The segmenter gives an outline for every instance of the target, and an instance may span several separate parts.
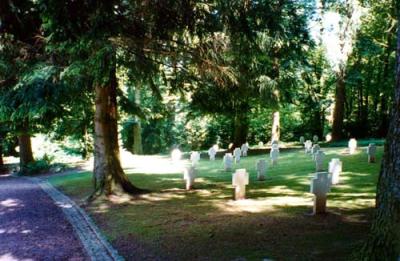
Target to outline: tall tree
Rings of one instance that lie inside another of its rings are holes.
[[[371,232],[365,245],[362,250],[362,260],[400,260],[400,1],[393,1],[396,9],[397,25],[397,48],[396,77],[394,101],[391,113],[391,117],[388,134],[386,140],[384,153],[377,187],[376,206],[374,219],[372,223]]]

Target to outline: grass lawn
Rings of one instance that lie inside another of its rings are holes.
[[[383,147],[378,147],[377,163],[368,165],[365,148],[360,149],[356,155],[347,155],[344,148],[325,148],[327,166],[331,158],[338,157],[343,161],[343,171],[340,184],[334,187],[328,197],[329,214],[325,216],[307,216],[312,208],[312,194],[308,193],[311,178],[315,169],[314,163],[309,155],[305,155],[302,150],[281,152],[278,166],[268,167],[267,181],[256,181],[255,161],[267,155],[250,156],[242,159],[237,168],[246,168],[250,173],[250,184],[247,188],[247,200],[232,201],[231,172],[223,172],[221,158],[213,162],[203,159],[199,163],[195,190],[186,192],[182,174],[167,159],[160,156],[137,156],[125,159],[132,165],[125,169],[133,183],[140,187],[149,189],[153,192],[135,200],[115,199],[111,202],[98,202],[86,208],[111,242],[125,258],[175,260],[229,260],[241,258],[249,260],[260,260],[267,257],[276,260],[349,260],[368,232],[375,195],[375,190]],[[91,173],[84,173],[65,176],[54,176],[49,179],[51,183],[79,202],[91,192]]]

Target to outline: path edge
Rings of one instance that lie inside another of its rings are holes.
[[[46,180],[38,178],[28,178],[31,180],[40,186],[40,187],[54,202],[63,211],[64,215],[71,225],[81,242],[86,252],[91,260],[109,260],[122,261],[125,259],[118,254],[117,250],[109,243],[100,230],[95,224],[90,216],[70,198],[56,188],[49,182]]]

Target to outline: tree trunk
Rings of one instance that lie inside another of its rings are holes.
[[[89,199],[94,199],[99,196],[103,195],[107,196],[124,192],[131,194],[139,194],[146,191],[136,187],[131,183],[121,167],[118,139],[117,120],[118,115],[117,110],[117,103],[116,96],[117,82],[114,68],[110,74],[110,79],[108,84],[104,86],[95,86],[95,117],[94,122],[95,127],[94,162],[94,169],[93,173],[94,185],[94,192]]]
[[[343,138],[343,129],[344,125],[343,122],[344,118],[345,100],[345,74],[344,70],[345,70],[342,66],[339,71],[336,75],[337,78],[336,83],[335,104],[333,116],[332,133],[332,141],[337,141]]]
[[[400,27],[398,22],[397,43],[396,78],[394,105],[392,111],[387,138],[386,139],[385,148],[377,189],[375,216],[371,228],[371,232],[365,245],[362,250],[362,260],[400,260],[400,65]],[[399,22],[400,3],[397,3],[397,17]]]
[[[3,150],[1,144],[0,145],[0,173],[3,173],[6,169],[4,164],[3,155]]]
[[[235,115],[234,122],[234,134],[233,141],[234,147],[233,145],[232,150],[237,147],[239,147],[247,141],[248,129],[248,119],[246,115],[239,113]]]
[[[143,154],[142,142],[141,131],[141,125],[140,118],[137,116],[135,116],[136,125],[135,123],[133,126],[133,153],[139,155]],[[140,106],[140,91],[139,87],[136,86],[135,89],[135,100],[136,106]]]
[[[280,139],[280,115],[279,111],[277,111],[273,113],[272,118],[272,128],[271,137],[271,141],[279,141]]]
[[[27,124],[24,124],[24,125],[18,137],[19,147],[20,166],[20,170],[21,174],[26,172],[26,168],[28,164],[34,162],[34,161],[31,142],[31,137],[28,132],[27,129]]]

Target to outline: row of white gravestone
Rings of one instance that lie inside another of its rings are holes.
[[[304,136],[300,136],[299,140],[300,144],[304,144],[305,142],[305,138]],[[319,137],[316,135],[314,135],[313,138],[313,142],[316,143],[319,141]]]

